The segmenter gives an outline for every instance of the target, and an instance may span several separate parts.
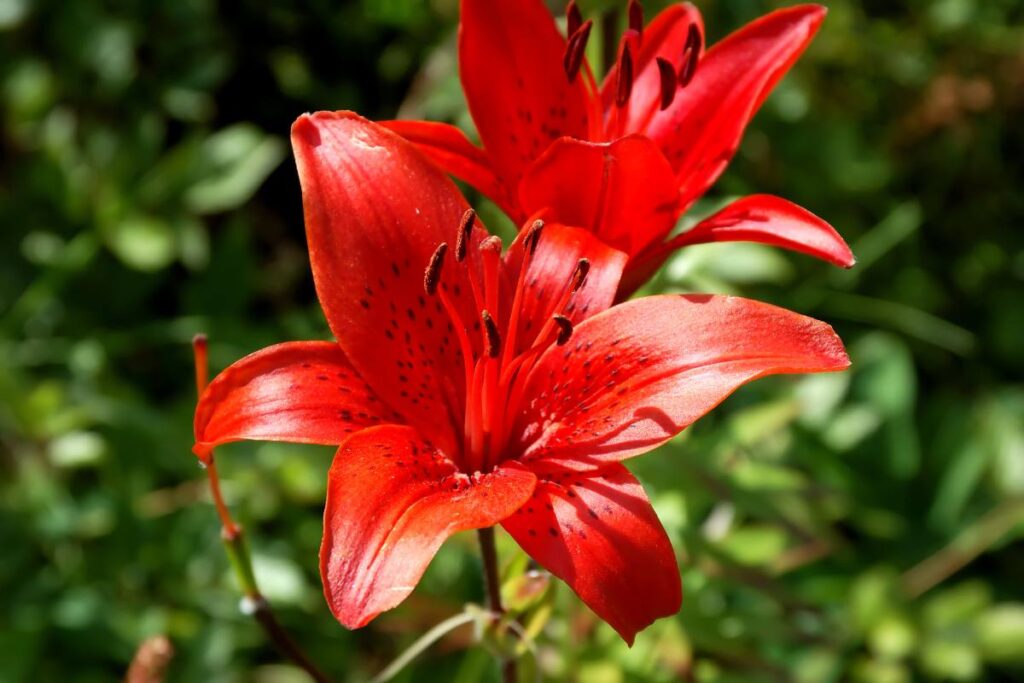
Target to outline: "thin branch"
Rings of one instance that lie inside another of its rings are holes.
[[[174,655],[174,648],[170,640],[165,635],[156,635],[148,638],[139,646],[133,658],[125,677],[125,683],[163,683],[167,669]]]
[[[951,543],[918,564],[903,574],[902,583],[905,591],[912,599],[925,593],[944,581],[985,552],[1016,526],[1024,522],[1024,498],[1014,498],[1006,501],[960,532]]]
[[[244,593],[242,611],[254,618],[280,653],[297,665],[318,683],[329,683],[330,679],[316,667],[281,625],[259,588],[252,565],[251,557],[242,527],[234,521],[223,498],[213,450],[202,459],[216,509],[222,525],[221,534],[225,549]],[[207,341],[205,335],[196,335],[193,340],[193,348],[197,389],[199,396],[205,391],[208,381]]]

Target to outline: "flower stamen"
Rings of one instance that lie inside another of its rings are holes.
[[[644,19],[643,12],[643,8],[639,0],[630,0],[628,6],[627,15],[628,13],[628,22],[629,28],[637,33],[639,41],[642,39]]]
[[[501,344],[501,337],[496,324],[489,312],[486,309],[481,312],[481,318],[485,335],[485,352],[488,357],[493,358],[497,358],[500,352]]]
[[[545,223],[538,219],[532,223],[523,239],[523,258],[520,267],[510,312],[508,330],[508,338],[503,350],[502,367],[507,367],[511,358],[516,351],[516,347],[521,306],[526,276],[531,258],[535,252]]]
[[[570,340],[573,330],[573,326],[569,318],[559,314],[555,314],[552,318],[559,328],[556,343],[559,346],[563,346]]]
[[[587,20],[580,25],[578,29],[570,35],[563,58],[563,67],[570,83],[574,82],[579,73],[583,63],[586,47],[593,24],[593,20]]]
[[[467,251],[467,244],[475,222],[476,215],[474,210],[471,208],[465,211],[460,221],[457,236],[455,252],[455,260],[460,263],[465,259]]]
[[[426,269],[424,277],[424,286],[425,292],[429,295],[433,295],[437,288],[439,282],[445,255],[449,246],[443,241],[436,249],[431,258]]]
[[[657,57],[656,62],[660,79],[660,110],[663,111],[670,107],[674,99],[677,86],[676,72],[672,64],[667,60],[661,57]]]
[[[691,81],[695,74],[700,56],[700,32],[695,24],[691,24],[688,29],[687,36],[684,45],[681,63],[678,74],[678,83],[680,88],[687,86]]]
[[[576,0],[570,0],[566,8],[567,34],[569,37],[573,36],[581,26],[583,22],[581,13],[577,5]]]
[[[620,108],[624,107],[628,102],[631,94],[633,83],[633,60],[628,40],[623,40],[622,48],[620,54],[618,65],[616,85],[616,105]]]

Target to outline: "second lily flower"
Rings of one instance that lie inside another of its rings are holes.
[[[394,121],[384,124],[418,145],[435,163],[492,198],[519,225],[536,216],[587,229],[629,256],[618,298],[624,298],[636,289],[679,247],[706,242],[742,240],[760,242],[807,253],[847,268],[855,262],[851,251],[832,227],[813,214],[777,196],[755,195],[740,199],[681,235],[671,236],[678,219],[717,180],[737,150],[743,131],[772,89],[808,45],[826,15],[824,6],[801,5],[770,13],[741,28],[705,52],[703,22],[697,9],[689,3],[671,5],[644,27],[639,2],[630,2],[629,27],[620,41],[617,60],[599,87],[583,54],[592,25],[569,3],[567,39],[562,36],[541,0],[462,0],[459,36],[460,79],[484,149],[474,146],[459,129],[445,124],[421,121]]]

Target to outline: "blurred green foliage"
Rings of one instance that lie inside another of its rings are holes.
[[[536,637],[536,661],[546,679],[593,681],[1011,681],[1024,677],[1024,255],[1024,5],[1018,0],[828,0],[829,18],[811,49],[759,114],[734,164],[699,210],[708,212],[730,197],[756,191],[783,194],[830,220],[849,239],[860,262],[851,272],[748,244],[692,248],[670,262],[649,289],[739,292],[826,319],[847,339],[854,366],[847,374],[759,382],[745,389],[673,443],[634,462],[681,556],[687,598],[679,615],[654,624],[630,651],[562,586],[520,576],[506,586]],[[308,273],[297,183],[286,145],[289,123],[301,111],[347,107],[381,119],[400,113],[468,123],[454,68],[456,0],[265,3],[201,0],[0,0],[0,260],[0,681],[106,681],[120,677],[144,637],[166,633],[177,650],[168,673],[172,681],[301,681],[303,674],[281,662],[252,622],[242,615],[201,473],[189,452],[193,395],[188,339],[206,330],[215,368],[271,342],[327,336]],[[411,600],[358,633],[336,625],[320,595],[315,559],[329,449],[246,443],[223,449],[226,496],[250,531],[260,583],[293,635],[338,680],[365,680],[428,628],[481,596],[474,538],[466,535],[445,546]],[[478,681],[497,677],[490,656],[464,627],[445,639],[400,676],[400,680]],[[780,3],[763,0],[698,1],[713,39]],[[583,11],[599,16],[622,3],[589,0]],[[524,562],[506,537],[499,550],[521,570]]]

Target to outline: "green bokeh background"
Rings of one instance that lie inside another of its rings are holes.
[[[634,462],[681,558],[686,596],[682,612],[645,630],[631,651],[558,584],[532,610],[553,608],[535,644],[548,681],[1011,681],[1024,679],[1024,239],[1024,9],[1021,0],[826,0],[831,13],[814,44],[756,118],[734,163],[697,212],[750,192],[780,193],[829,219],[851,244],[860,261],[851,272],[755,245],[715,245],[690,249],[668,263],[650,290],[732,292],[776,303],[831,322],[847,342],[854,368],[845,374],[762,381],[745,388],[674,442]],[[168,681],[303,681],[301,672],[283,663],[251,620],[242,614],[202,474],[189,450],[194,392],[188,342],[195,331],[209,332],[215,369],[274,341],[327,337],[308,271],[297,180],[286,140],[291,121],[302,111],[348,107],[371,117],[421,116],[469,125],[454,69],[456,0],[264,3],[253,0],[0,0],[0,681],[106,681],[119,679],[142,639],[165,633],[176,649]],[[466,534],[445,545],[410,601],[356,633],[335,624],[321,596],[315,561],[329,449],[246,443],[225,448],[219,458],[227,498],[251,535],[257,575],[285,624],[334,678],[365,681],[427,628],[482,597],[475,538]],[[496,681],[492,660],[464,628],[441,642],[399,677],[406,681]],[[781,3],[764,0],[700,0],[712,40]],[[580,2],[590,16],[601,16],[617,2]],[[507,560],[517,553],[505,537],[499,547]]]

